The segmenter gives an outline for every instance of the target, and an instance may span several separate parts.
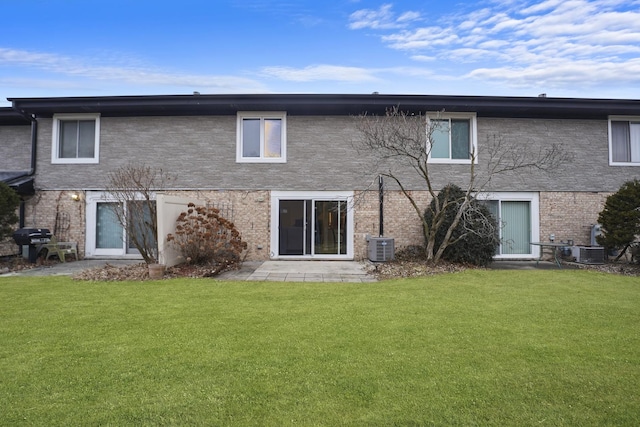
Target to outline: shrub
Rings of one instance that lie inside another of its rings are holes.
[[[471,200],[460,221],[453,231],[451,242],[444,251],[442,257],[450,262],[471,264],[481,266],[486,266],[492,261],[499,243],[496,222],[488,208],[476,200]],[[465,192],[456,185],[448,184],[438,194],[438,198],[445,211],[444,219],[436,235],[436,247],[440,246],[444,240],[447,231],[453,222],[454,218],[465,198]],[[430,207],[425,210],[425,218],[429,225],[433,223],[435,204],[432,200]]]
[[[241,264],[242,256],[247,247],[247,243],[242,241],[240,233],[232,222],[221,216],[219,210],[213,207],[198,206],[189,202],[187,211],[180,214],[176,221],[177,223],[175,234],[169,234],[167,238],[180,252],[186,263],[198,265],[208,265],[212,264],[220,267],[218,272]]]
[[[20,199],[16,192],[3,182],[0,182],[0,241],[4,240],[7,237],[11,236],[19,219],[16,214],[16,210],[20,204]]]
[[[636,180],[625,182],[617,192],[607,197],[604,208],[599,214],[598,221],[602,227],[602,235],[597,237],[597,242],[609,249],[621,249],[619,258],[633,245],[637,235],[640,235],[640,181]]]
[[[405,261],[426,260],[425,251],[423,246],[415,245],[409,245],[404,247],[397,250],[395,254],[395,259],[399,261]]]

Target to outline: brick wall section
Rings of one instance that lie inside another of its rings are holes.
[[[236,163],[236,116],[192,117],[101,117],[100,160],[99,164],[51,164],[52,119],[40,119],[38,130],[38,164],[36,181],[42,189],[51,190],[74,189],[80,182],[85,190],[103,190],[108,172],[127,164],[132,160],[172,172],[177,177],[171,188],[186,190],[344,190],[355,187],[364,188],[375,175],[370,169],[371,162],[361,159],[351,146],[355,131],[352,117],[323,117],[287,116],[287,162],[275,164],[261,163]]]
[[[41,189],[54,190],[73,189],[81,182],[84,189],[104,189],[104,178],[108,172],[127,163],[132,159],[169,170],[178,176],[172,188],[181,189],[270,190],[274,189],[300,191],[365,189],[377,176],[373,160],[355,149],[352,143],[360,137],[353,117],[331,116],[287,116],[287,162],[282,164],[236,163],[236,116],[162,117],[101,117],[100,164],[51,164],[52,119],[38,119],[38,163],[36,181]],[[574,160],[550,174],[534,170],[521,171],[494,177],[486,191],[616,191],[629,178],[638,174],[638,167],[612,167],[608,165],[608,120],[510,119],[478,117],[478,174],[486,170],[488,155],[487,142],[494,136],[502,138],[507,146],[536,153],[554,143],[564,147],[575,155]],[[431,168],[434,188],[438,189],[451,182],[464,187],[469,175],[469,165],[433,164]],[[409,168],[398,168],[398,173],[408,189],[421,190],[425,183]]]
[[[554,234],[556,241],[574,240],[575,245],[590,245],[591,226],[596,224],[598,215],[603,208],[607,197],[610,193],[587,193],[565,192],[546,192],[540,194],[540,241],[548,241],[550,234]]]
[[[500,138],[505,146],[516,152],[524,151],[535,155],[541,150],[546,150],[554,144],[573,154],[573,158],[550,173],[533,169],[526,169],[494,176],[490,185],[489,191],[569,191],[592,192],[615,191],[627,180],[630,175],[638,173],[637,168],[611,167],[608,163],[608,120],[528,119],[487,118],[478,118],[479,170],[481,174],[488,161],[487,144],[493,137]]]
[[[384,237],[394,238],[395,246],[397,250],[409,245],[419,245],[423,243],[422,225],[417,213],[407,198],[399,191],[386,191],[384,197]],[[366,236],[379,237],[379,193],[375,191],[368,191],[357,195],[355,216],[355,242],[354,255],[356,259],[364,259],[368,257]],[[430,199],[427,191],[413,191],[412,194],[422,212],[427,206]]]
[[[269,192],[265,191],[174,191],[166,193],[182,197],[194,197],[194,204],[199,200],[209,203],[220,203],[232,206],[233,212],[233,221],[242,234],[243,240],[249,243],[247,260],[264,260],[269,259],[270,224],[269,220],[270,210]],[[58,221],[58,233],[61,239],[77,242],[80,254],[84,254],[85,240],[85,212],[84,191],[40,191],[26,203],[26,227],[48,228],[54,233],[56,229],[56,212],[59,218],[66,218]],[[75,193],[80,195],[81,200],[76,202],[70,196]]]
[[[393,192],[388,192],[385,197],[384,216],[384,227],[385,235],[394,238],[396,248],[399,249],[408,245],[422,244],[424,240],[421,221],[416,211],[407,198],[398,190]],[[415,198],[422,214],[429,203],[430,198],[427,191],[413,191],[411,196]]]
[[[0,171],[25,171],[30,169],[31,161],[31,126],[0,126]]]
[[[547,241],[551,233],[555,234],[557,241],[572,239],[577,244],[589,245],[591,226],[597,222],[597,216],[604,206],[608,193],[542,192],[540,196],[540,240]],[[215,204],[219,203],[231,205],[233,209],[233,220],[249,247],[247,260],[267,260],[270,256],[270,202],[269,191],[173,191],[167,193]],[[62,239],[78,242],[80,254],[84,253],[85,235],[85,212],[84,193],[80,191],[41,191],[26,202],[26,227],[42,227],[58,233]],[[395,239],[396,250],[410,245],[423,243],[421,224],[416,212],[403,194],[398,191],[389,191],[385,193],[384,210],[384,235]],[[366,236],[378,237],[379,228],[379,196],[377,191],[368,191],[357,195],[354,220],[354,256],[357,260],[368,258]],[[429,202],[428,192],[412,192],[422,210]],[[82,200],[75,202],[71,197],[73,193],[79,194]],[[57,231],[56,214],[65,220],[59,222]]]
[[[243,241],[248,243],[247,260],[257,261],[269,259],[270,246],[270,199],[268,191],[176,191],[167,193],[188,198],[193,197],[196,204],[198,200],[217,206],[232,206],[232,212],[231,219],[241,233]]]
[[[28,199],[25,205],[25,227],[47,228],[58,237],[59,241],[70,241],[78,243],[79,256],[84,253],[85,241],[85,212],[84,191],[38,191],[36,195]],[[80,196],[80,200],[75,201],[71,198],[72,194],[76,194]]]

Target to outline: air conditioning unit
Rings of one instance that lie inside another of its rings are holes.
[[[393,260],[395,251],[394,246],[394,238],[370,237],[369,240],[368,250],[369,254],[369,259],[374,262],[383,262]]]
[[[605,260],[605,248],[598,246],[572,246],[572,255],[576,260],[576,262],[586,264],[604,264]]]

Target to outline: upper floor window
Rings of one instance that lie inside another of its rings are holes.
[[[99,159],[99,148],[100,118],[99,114],[60,114],[53,117],[52,163],[98,163]]]
[[[612,117],[609,121],[609,156],[611,165],[640,165],[640,117]]]
[[[473,157],[477,162],[477,155],[476,118],[475,114],[456,114],[454,115],[445,115],[441,117],[429,118],[429,123],[428,130],[431,134],[431,146],[429,147],[429,161],[435,163],[470,163]]]
[[[237,162],[269,162],[282,163],[286,162],[286,113],[282,112],[266,112],[262,113],[250,112],[239,112],[237,118]]]

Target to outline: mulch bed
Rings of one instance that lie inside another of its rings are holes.
[[[149,280],[148,265],[144,263],[139,263],[121,267],[111,265],[107,265],[86,270],[73,276],[74,280],[101,281],[140,281]],[[181,264],[176,266],[170,267],[165,270],[163,278],[166,279],[183,277],[198,278],[214,277],[225,271],[235,268],[236,267],[222,266]]]
[[[390,262],[367,265],[368,272],[374,275],[379,279],[422,277],[432,275],[459,272],[469,269],[474,269],[479,267],[442,262],[435,266],[427,264],[424,260],[403,258]],[[121,267],[108,264],[104,266],[86,270],[73,276],[75,280],[96,281],[140,281],[149,280],[148,267],[144,262]],[[236,267],[202,266],[183,264],[165,269],[164,278],[175,278],[182,277],[199,278],[212,277]],[[582,269],[590,269],[612,274],[619,274],[629,276],[640,276],[640,265],[627,263],[609,263],[601,265],[586,265],[572,263]],[[19,271],[36,267],[42,265],[53,265],[58,261],[51,261],[43,262],[39,259],[37,264],[33,264],[21,257],[5,257],[0,259],[0,274]]]

